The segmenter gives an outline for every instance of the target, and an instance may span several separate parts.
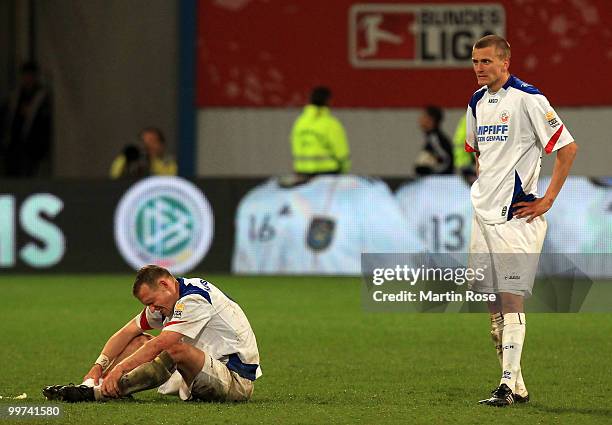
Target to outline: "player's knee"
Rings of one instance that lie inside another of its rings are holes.
[[[188,349],[187,345],[179,342],[179,343],[173,345],[165,350],[172,358],[176,363],[180,363],[183,358],[184,358],[185,354]]]
[[[128,348],[135,351],[141,347],[152,338],[150,335],[146,334],[142,334],[133,338],[128,345],[127,349]]]

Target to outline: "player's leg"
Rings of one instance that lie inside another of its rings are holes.
[[[104,398],[101,394],[100,389],[100,385],[95,386],[93,379],[91,378],[78,385],[56,385],[43,388],[43,394],[47,399],[54,400],[59,400],[73,402],[85,401],[104,400]],[[102,377],[106,376],[112,369],[117,364],[134,353],[143,345],[154,336],[144,333],[135,337],[128,343],[124,349],[113,361],[104,373]]]
[[[492,257],[490,253],[492,249],[485,235],[486,232],[490,230],[474,216],[472,222],[472,227],[470,245],[469,268],[474,269],[479,269],[484,271],[484,279],[481,281],[470,282],[469,286],[473,291],[488,293],[496,293],[498,290],[496,276],[493,272],[494,270],[494,265]],[[502,300],[498,293],[494,301],[487,302],[487,306],[490,316],[490,335],[492,339],[501,370],[503,371],[503,357],[502,342],[504,325],[503,318]]]
[[[167,352],[163,351],[153,360],[137,367],[131,371],[123,375],[119,380],[118,384],[120,391],[123,396],[158,387],[168,380],[176,368],[176,364]]]
[[[529,400],[528,394],[523,380],[520,361],[525,338],[526,324],[524,309],[524,297],[530,295],[533,287],[539,257],[546,231],[546,222],[543,217],[539,217],[531,223],[527,223],[525,219],[516,219],[502,225],[494,225],[489,235],[493,244],[494,260],[496,264],[495,272],[498,277],[500,295],[502,303],[503,324],[502,337],[503,358],[502,363],[502,376],[499,387],[493,392],[493,397],[482,402],[490,405],[503,406],[518,402],[525,402]]]
[[[504,323],[503,324],[502,304],[500,296],[496,296],[495,302],[489,301],[487,304],[490,316],[490,326],[491,324],[490,332],[500,366],[503,371],[503,357],[502,342]]]
[[[176,344],[167,351],[176,363],[179,371],[187,385],[179,390],[182,399],[192,398],[207,401],[246,401],[251,397],[253,390],[253,383],[247,379],[241,377],[234,372],[229,370],[226,365],[208,354],[188,344]]]
[[[124,349],[113,361],[104,373],[103,377],[107,375],[111,371],[114,366],[122,361],[131,355],[135,352],[147,342],[153,338],[154,336],[144,333],[133,338],[127,345]]]

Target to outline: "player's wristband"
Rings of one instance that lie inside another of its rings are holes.
[[[102,353],[101,353],[97,359],[94,364],[97,364],[101,366],[103,371],[104,371],[110,366],[111,362],[111,361],[107,356]]]

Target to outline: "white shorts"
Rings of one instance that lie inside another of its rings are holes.
[[[168,381],[158,388],[158,393],[169,395],[179,395],[182,400],[223,401],[246,401],[250,399],[252,395],[254,385],[252,381],[242,377],[235,372],[228,369],[224,363],[211,357],[210,355],[206,354],[203,368],[196,377],[190,388],[184,381],[178,371],[175,371]]]
[[[532,292],[540,254],[546,234],[547,224],[543,216],[538,217],[528,224],[526,218],[516,218],[501,224],[485,224],[475,213],[472,222],[472,229],[470,245],[469,266],[474,269],[479,268],[483,270],[484,279],[471,281],[469,286],[473,291],[488,293],[495,293],[504,292],[529,297]]]

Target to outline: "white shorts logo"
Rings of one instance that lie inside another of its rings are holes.
[[[214,221],[211,206],[201,191],[193,184],[181,178],[175,177],[151,177],[137,183],[129,189],[121,199],[115,212],[114,226],[115,240],[120,252],[128,264],[137,269],[147,264],[156,264],[169,269],[172,273],[181,274],[187,272],[199,264],[209,250],[214,231]]]

